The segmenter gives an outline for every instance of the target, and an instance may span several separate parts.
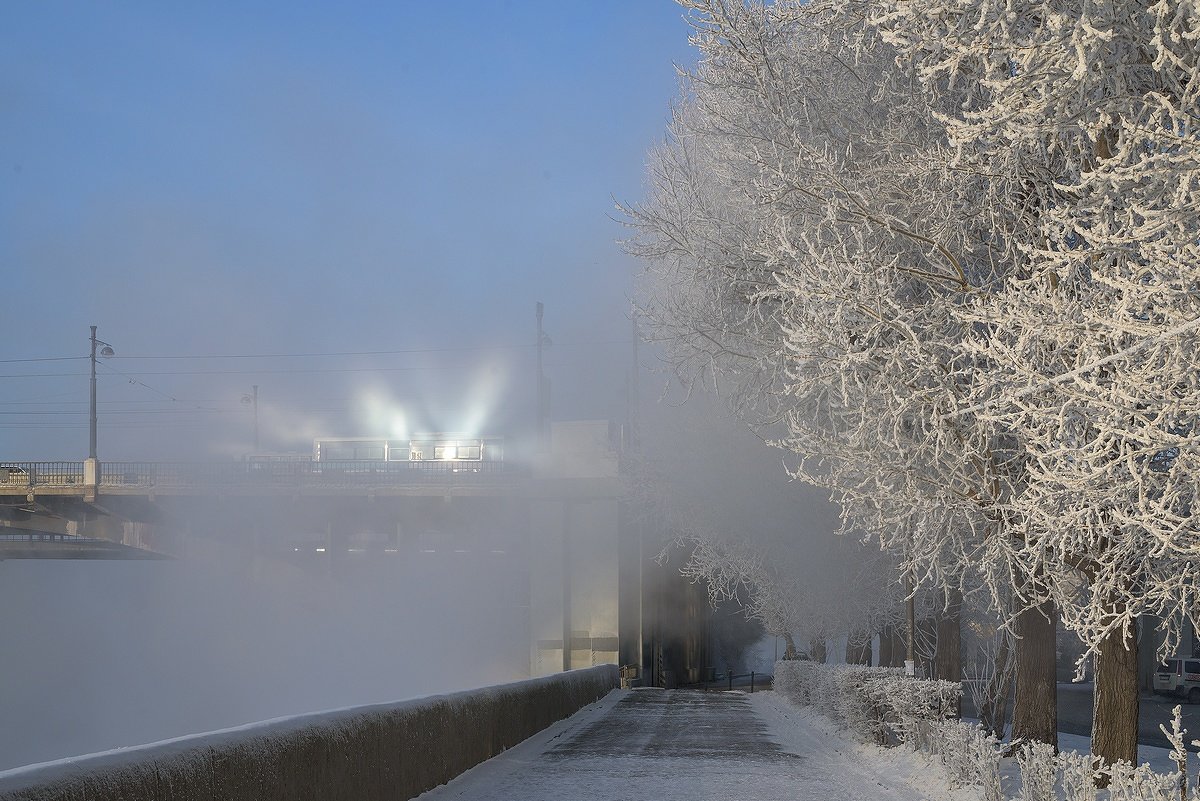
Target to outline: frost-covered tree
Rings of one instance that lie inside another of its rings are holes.
[[[626,210],[640,234],[630,249],[648,259],[646,319],[669,346],[685,376],[708,372],[731,394],[739,411],[757,424],[782,421],[787,429],[780,442],[799,457],[794,475],[829,489],[843,510],[845,529],[879,542],[922,584],[958,590],[963,566],[995,557],[995,539],[1009,536],[1001,506],[1015,492],[1010,457],[998,453],[971,416],[952,415],[967,398],[961,344],[972,326],[959,312],[976,294],[1001,281],[1012,247],[1005,237],[1028,226],[1025,207],[994,204],[990,177],[956,167],[957,154],[943,134],[940,107],[919,91],[917,75],[896,67],[896,53],[858,16],[815,4],[779,3],[772,6],[699,0],[685,3],[695,14],[701,62],[689,79],[667,141],[654,155],[647,203]],[[1018,734],[1054,741],[1053,671],[1042,671],[1040,697],[1030,697],[1021,709],[1048,715]],[[1025,645],[1038,638],[1053,659],[1053,626],[1023,630]]]
[[[649,203],[630,212],[643,234],[636,247],[654,261],[661,292],[647,307],[686,370],[700,367],[721,376],[750,417],[786,422],[785,445],[802,457],[795,474],[834,491],[848,528],[875,537],[924,582],[952,586],[965,561],[983,565],[996,596],[1012,588],[1021,643],[1041,611],[1052,620],[1055,604],[1098,659],[1094,752],[1109,761],[1136,753],[1133,618],[1147,611],[1164,618],[1173,644],[1179,619],[1196,608],[1195,442],[1200,279],[1197,273],[1197,5],[1190,0],[853,0],[837,4],[692,0],[702,63],[690,78],[669,141],[658,153]],[[1018,713],[1054,703],[1017,697]]]
[[[768,634],[785,637],[790,654],[803,650],[796,642],[824,642],[845,637],[849,652],[864,650],[869,654],[871,640],[885,625],[899,621],[904,590],[895,580],[895,567],[883,553],[849,540],[831,543],[797,543],[786,538],[771,540],[743,532],[707,532],[692,532],[683,543],[692,550],[683,574],[704,581],[714,604],[736,599],[748,617],[761,623]]]
[[[1197,610],[1199,529],[1196,524],[1197,457],[1195,441],[1200,385],[1196,353],[1200,351],[1200,154],[1196,114],[1200,77],[1200,6],[1190,0],[938,0],[928,3],[881,0],[867,4],[876,27],[916,67],[926,90],[936,95],[950,85],[974,87],[941,118],[965,168],[1007,177],[1004,191],[1037,211],[1036,235],[1016,241],[1021,268],[997,291],[978,300],[967,315],[976,322],[975,354],[988,368],[971,378],[974,402],[965,412],[1012,437],[1027,480],[1009,502],[1010,519],[1020,522],[1025,537],[1009,541],[1008,563],[1039,576],[1038,593],[1060,605],[1066,622],[1097,657],[1094,754],[1136,761],[1136,618],[1149,611],[1166,621],[1168,649],[1177,644],[1180,620]]]

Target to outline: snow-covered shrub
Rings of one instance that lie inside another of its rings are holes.
[[[878,674],[885,669],[860,666],[844,666],[831,672],[836,689],[833,699],[839,718],[852,730],[868,741],[884,745],[889,743],[889,732],[887,722],[886,690],[883,685],[884,676]]]
[[[1146,764],[1136,767],[1126,761],[1119,761],[1101,770],[1109,776],[1109,801],[1177,801],[1180,796],[1177,773],[1164,774],[1155,772]]]
[[[977,725],[965,723],[959,720],[928,721],[921,729],[921,737],[908,741],[919,750],[939,758],[953,786],[975,785],[982,788],[985,801],[1003,801],[1000,780],[1000,760],[1001,750],[999,741]]]
[[[1041,742],[1030,742],[1021,746],[1015,754],[1021,778],[1019,801],[1056,801],[1055,786],[1058,770],[1054,745]]]
[[[962,691],[957,683],[910,678],[897,669],[856,666],[832,666],[806,661],[777,662],[773,688],[794,704],[811,708],[847,728],[862,739],[883,744],[903,743],[940,760],[952,785],[980,787],[985,801],[1004,801],[1000,775],[1001,746],[998,740],[978,726],[953,719]],[[1136,768],[1124,761],[1105,768],[1096,768],[1092,755],[1067,752],[1055,755],[1053,746],[1035,742],[1023,745],[1014,753],[1021,779],[1017,801],[1097,801],[1096,775],[1109,777],[1108,801],[1179,801],[1179,773],[1155,773],[1147,764]],[[1200,792],[1191,793],[1190,801],[1200,801]]]
[[[795,703],[807,706],[840,723],[863,739],[884,744],[921,737],[921,728],[926,722],[945,720],[955,715],[962,692],[960,685],[950,682],[919,679],[906,676],[900,669],[859,666],[832,666],[802,661],[777,662],[774,683],[775,689]]]
[[[1096,788],[1094,778],[1095,758],[1088,754],[1081,754],[1067,751],[1059,754],[1056,761],[1060,775],[1063,801],[1096,801]]]
[[[1136,767],[1123,760],[1106,767],[1097,767],[1097,759],[1093,755],[1065,752],[1055,755],[1050,744],[1034,743],[1023,746],[1016,755],[1023,785],[1017,801],[1095,801],[1097,797],[1097,778],[1109,778],[1107,801],[1177,801],[1181,798],[1178,773],[1158,773],[1147,764]],[[1200,801],[1196,795],[1191,795],[1192,801]],[[1056,781],[1060,793],[1055,794]]]
[[[873,687],[877,696],[886,709],[886,720],[892,732],[899,740],[907,742],[918,736],[921,729],[936,721],[942,721],[957,717],[959,703],[963,694],[960,683],[936,680],[919,679],[907,676],[898,670],[888,670],[887,674],[873,677]]]
[[[957,785],[975,785],[981,787],[986,801],[1002,801],[1000,778],[1000,746],[997,740],[979,727],[953,719],[963,690],[958,683],[910,678],[899,669],[852,666],[831,666],[802,661],[777,663],[773,687],[793,703],[810,707],[844,726],[863,739],[885,745],[899,742],[938,758],[946,768],[950,781]]]
[[[795,704],[809,707],[831,719],[843,722],[837,703],[838,687],[835,673],[829,666],[809,661],[782,661],[776,663],[773,687]]]

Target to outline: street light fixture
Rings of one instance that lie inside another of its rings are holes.
[[[97,392],[96,369],[98,351],[96,346],[100,345],[99,356],[108,357],[115,355],[115,351],[109,343],[104,342],[96,337],[97,326],[93,325],[89,327],[91,332],[90,341],[91,345],[90,358],[90,419],[89,442],[89,460],[97,460]]]

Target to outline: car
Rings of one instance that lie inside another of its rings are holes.
[[[0,484],[24,486],[28,486],[30,482],[28,470],[23,467],[12,465],[0,466]]]
[[[1200,658],[1175,657],[1164,661],[1156,670],[1153,679],[1153,691],[1157,694],[1186,698],[1189,704],[1200,704]]]

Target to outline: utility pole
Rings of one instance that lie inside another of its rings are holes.
[[[98,355],[105,357],[114,356],[114,351],[111,345],[97,338],[97,326],[93,325],[90,328],[90,414],[89,437],[89,460],[97,460],[97,379],[96,372]],[[97,348],[98,345],[102,346],[98,352]]]
[[[536,342],[537,356],[537,429],[538,451],[544,453],[548,448],[549,384],[544,374],[543,365],[543,347],[551,345],[551,339],[543,332],[543,325],[544,305],[539,300],[536,304],[537,338]]]
[[[96,369],[97,347],[97,326],[93,325],[90,328],[90,414],[88,459],[97,460],[97,386]]]

